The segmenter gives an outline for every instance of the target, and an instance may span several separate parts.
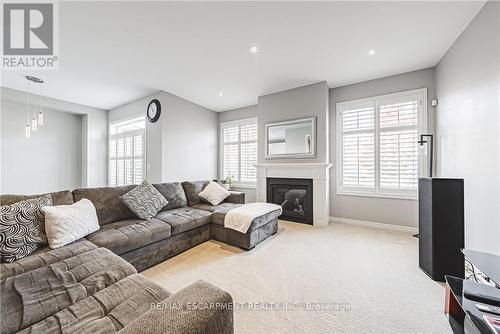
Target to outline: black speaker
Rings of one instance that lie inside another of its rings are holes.
[[[450,275],[463,278],[465,273],[464,260],[461,250],[464,246],[464,184],[463,179],[429,178],[419,178],[419,267],[434,280],[444,282],[444,275]]]

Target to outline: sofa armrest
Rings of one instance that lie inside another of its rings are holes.
[[[230,191],[230,196],[226,198],[224,202],[231,203],[240,204],[244,204],[245,202],[245,194],[244,192]]]
[[[233,301],[230,294],[205,281],[201,280],[193,284],[170,296],[162,302],[151,305],[151,310],[141,316],[119,331],[120,334],[150,333],[195,334],[234,334],[233,313]]]

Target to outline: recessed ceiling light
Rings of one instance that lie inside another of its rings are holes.
[[[218,94],[219,97],[222,97],[223,95],[222,91],[221,93],[220,91]]]
[[[250,54],[257,54],[259,51],[258,47],[256,46],[251,46],[249,49]]]
[[[377,50],[372,49],[367,53],[370,55],[375,55],[376,51]]]

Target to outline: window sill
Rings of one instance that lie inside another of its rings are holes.
[[[233,184],[231,187],[231,189],[237,188],[244,189],[256,189],[256,185],[254,184]]]
[[[352,192],[344,191],[338,191],[337,190],[336,195],[343,196],[361,197],[382,198],[388,199],[403,200],[408,200],[417,201],[419,197],[415,194],[416,195],[406,194],[395,194],[373,193]]]

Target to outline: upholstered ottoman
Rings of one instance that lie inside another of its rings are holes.
[[[224,227],[224,220],[227,213],[233,207],[227,207],[216,210],[212,215],[211,234],[211,238],[235,246],[248,250],[251,249],[261,242],[277,232],[278,228],[278,218],[281,214],[281,210],[275,210],[253,219],[247,233],[242,233],[235,230]]]

